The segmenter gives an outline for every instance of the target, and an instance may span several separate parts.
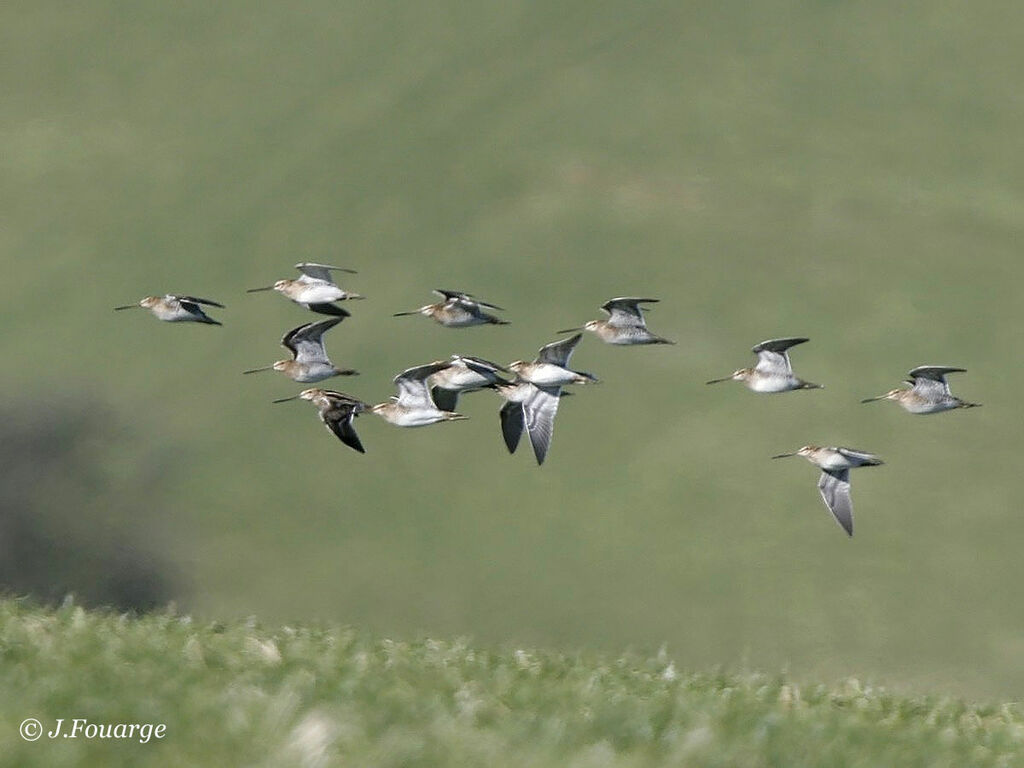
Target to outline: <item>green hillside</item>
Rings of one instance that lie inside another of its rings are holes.
[[[373,766],[377,768],[467,765],[637,768],[668,765],[809,768],[959,768],[1015,765],[1020,757],[1024,719],[1017,705],[974,704],[950,697],[898,695],[851,678],[834,685],[798,685],[784,675],[685,671],[666,654],[572,654],[525,648],[483,649],[461,640],[393,640],[334,625],[262,627],[254,621],[204,625],[170,613],[134,619],[67,606],[57,611],[44,611],[9,601],[0,603],[0,681],[6,694],[0,706],[6,726],[0,730],[0,766],[73,766]],[[118,723],[150,725],[149,734],[120,739],[84,738],[90,727]],[[15,724],[33,716],[42,729],[34,742],[20,739]]]
[[[1024,445],[1019,399],[1024,171],[1018,74],[1024,66],[1024,15],[1004,3],[668,2],[310,2],[301,4],[96,2],[78,4],[16,3],[0,12],[6,88],[0,104],[0,248],[6,257],[0,297],[5,492],[32,539],[37,582],[5,581],[15,593],[72,591],[85,599],[118,558],[117,596],[146,576],[150,603],[171,600],[206,622],[257,614],[272,622],[340,621],[383,635],[474,636],[480,643],[600,650],[667,645],[688,670],[733,665],[790,670],[797,682],[877,675],[895,685],[981,698],[1016,699],[1024,686],[1024,567],[1017,467]],[[239,375],[280,357],[279,336],[310,316],[276,295],[244,292],[284,277],[303,259],[358,269],[343,282],[367,297],[327,339],[331,357],[363,375],[329,383],[373,403],[389,397],[395,372],[459,351],[503,362],[529,357],[559,329],[582,323],[611,295],[659,296],[649,325],[678,345],[624,350],[585,339],[572,362],[604,379],[562,403],[549,459],[540,469],[525,452],[509,457],[499,435],[496,394],[470,394],[461,405],[470,421],[400,431],[367,414],[357,424],[368,454],[350,452],[321,427],[308,403],[269,404],[300,389],[277,374]],[[813,466],[767,458],[807,443],[849,445],[881,454],[886,466],[855,474],[856,536],[848,541],[820,504]],[[785,334],[812,337],[792,354],[796,370],[827,389],[769,397],[703,381],[748,364],[753,343]],[[859,399],[892,389],[913,365],[959,364],[953,390],[985,407],[924,418]],[[391,314],[427,303],[432,287],[466,290],[504,307],[511,326],[452,330]],[[222,301],[224,328],[177,326],[111,307],[161,292],[192,293]]]

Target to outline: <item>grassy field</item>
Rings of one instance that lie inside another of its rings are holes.
[[[1024,69],[1024,12],[1001,2],[538,2],[175,2],[96,0],[82,4],[14,2],[0,10],[5,75],[0,110],[0,251],[5,256],[0,305],[2,491],[20,489],[0,517],[0,547],[9,509],[44,528],[35,540],[36,587],[5,582],[16,594],[73,591],[85,598],[119,552],[122,589],[145,567],[157,601],[172,599],[201,622],[259,615],[269,622],[343,621],[380,636],[473,636],[482,644],[595,650],[667,646],[687,670],[729,666],[788,670],[800,682],[876,676],[899,688],[1011,701],[1024,691],[1024,524],[1016,475],[1024,447],[1020,404],[1024,209],[1023,107],[1017,74]],[[504,452],[492,393],[466,397],[468,421],[411,431],[360,418],[365,457],[347,450],[322,429],[308,404],[269,404],[299,389],[276,374],[239,375],[280,356],[279,336],[310,316],[274,294],[245,295],[309,258],[359,270],[345,284],[368,297],[327,340],[334,360],[363,374],[335,385],[373,403],[388,397],[395,372],[458,351],[504,362],[530,356],[559,329],[586,321],[610,295],[657,295],[651,328],[679,342],[669,349],[614,349],[586,338],[572,362],[605,380],[563,403],[547,464]],[[767,458],[810,442],[853,446],[881,454],[886,466],[855,474],[856,536],[848,541],[821,506],[810,465]],[[753,343],[782,334],[812,337],[793,357],[799,372],[827,389],[772,397],[702,382],[748,364]],[[983,409],[914,418],[888,403],[859,405],[923,363],[962,365],[954,390]],[[434,286],[466,290],[505,307],[510,326],[453,331],[390,314],[426,303]],[[175,326],[110,308],[163,291],[190,292],[222,301],[224,328]]]
[[[68,606],[44,611],[6,599],[0,605],[0,682],[5,693],[0,708],[0,766],[70,766],[372,766],[376,768],[472,765],[584,768],[677,765],[690,767],[957,768],[1016,765],[1024,754],[1024,712],[1016,705],[973,704],[951,697],[897,695],[851,678],[834,685],[798,685],[783,674],[689,672],[664,654],[578,655],[525,648],[485,649],[460,640],[392,640],[335,625],[262,627],[256,621],[202,624],[172,613],[133,618]],[[120,741],[65,737],[74,717],[93,723],[163,723],[163,737]],[[38,719],[47,731],[35,742],[22,741],[15,725],[28,716]],[[67,719],[52,740],[57,718]]]

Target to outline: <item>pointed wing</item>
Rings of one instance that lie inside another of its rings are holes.
[[[522,405],[524,423],[532,445],[538,465],[543,463],[549,447],[553,432],[553,425],[560,398],[560,387],[535,387]]]
[[[621,297],[611,299],[601,306],[602,310],[609,314],[608,324],[617,327],[647,327],[642,313],[646,308],[640,306],[641,303],[655,303],[660,300],[651,298]]]
[[[292,353],[294,359],[300,362],[317,362],[330,363],[323,346],[322,337],[323,333],[340,323],[344,318],[338,317],[305,324],[289,331],[281,340],[281,344]]]
[[[460,391],[456,390],[445,389],[440,387],[433,387],[431,390],[432,399],[437,408],[444,411],[454,411],[456,407]]]
[[[966,372],[966,369],[943,366],[919,366],[910,371],[909,374],[914,386],[921,394],[926,396],[933,393],[950,394],[949,385],[945,378],[946,374],[957,372]]]
[[[825,504],[836,520],[849,536],[853,536],[853,517],[852,502],[850,496],[849,469],[832,471],[823,471],[819,479],[818,487]]]
[[[499,412],[502,433],[504,441],[509,452],[514,453],[518,445],[525,423],[522,403],[506,400]]]
[[[536,361],[540,363],[549,363],[563,367],[567,365],[570,357],[582,337],[582,333],[577,333],[571,337],[550,343],[540,349]]]
[[[451,355],[452,361],[461,361],[466,367],[482,376],[488,377],[492,376],[498,372],[508,373],[508,369],[493,362],[477,357],[465,355]]]
[[[332,303],[308,303],[303,305],[310,310],[316,313],[342,318],[350,316],[349,312],[343,308]]]
[[[463,292],[444,289],[434,289],[433,292],[442,297],[449,302],[458,302],[468,306],[485,307],[500,310],[504,308],[477,299],[471,295]]]
[[[410,408],[431,408],[436,407],[431,397],[426,381],[428,377],[450,366],[450,361],[436,361],[429,364],[410,368],[397,375],[393,381],[398,387],[397,403]]]
[[[206,305],[220,308],[224,308],[224,305],[214,301],[202,298],[191,296],[187,296],[183,295],[179,296],[176,295],[172,297],[182,302],[189,302],[189,303]]]
[[[321,415],[324,424],[346,445],[361,453],[366,453],[359,437],[354,428],[353,421],[357,413],[356,407],[349,404],[331,408]]]
[[[835,450],[854,464],[858,466],[873,466],[883,464],[883,461],[875,455],[868,452],[850,448],[840,447],[836,447]]]
[[[763,341],[752,348],[752,352],[758,355],[758,362],[755,367],[758,371],[773,374],[781,374],[785,375],[792,374],[792,369],[788,354],[788,349],[796,345],[807,342],[809,338],[795,337],[790,337]]]
[[[316,263],[304,262],[295,265],[295,269],[297,269],[306,276],[314,280],[321,280],[330,283],[334,282],[331,271],[338,271],[355,274],[354,270],[328,265]]]
[[[196,318],[206,323],[221,325],[219,322],[214,320],[207,315],[205,313],[199,304],[186,297],[175,297],[170,297],[176,300],[180,307]]]

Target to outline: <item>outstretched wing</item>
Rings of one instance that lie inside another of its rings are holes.
[[[223,304],[207,299],[192,296],[182,295],[176,295],[172,297],[182,302],[189,302],[189,303],[206,305],[220,308],[224,308]]]
[[[330,363],[323,346],[322,337],[323,333],[340,323],[345,318],[338,317],[305,324],[291,330],[281,339],[281,344],[291,352],[294,359],[300,362],[317,362]]]
[[[612,298],[600,307],[609,315],[608,324],[615,327],[647,327],[642,313],[646,308],[639,305],[643,303],[657,303],[659,299],[631,297]]]
[[[335,404],[321,415],[324,424],[346,445],[361,453],[366,453],[359,437],[354,428],[353,419],[364,408],[362,403],[343,402]]]
[[[909,372],[909,376],[913,383],[915,389],[926,396],[933,393],[950,394],[949,385],[945,378],[946,374],[957,372],[966,372],[966,369],[956,367],[938,366],[918,366]]]
[[[203,310],[199,303],[188,297],[171,296],[170,298],[174,299],[180,307],[199,321],[208,324],[222,325],[220,322],[209,317]],[[211,304],[210,302],[204,302]]]
[[[548,344],[540,349],[537,358],[537,363],[548,363],[563,367],[567,365],[570,357],[582,337],[582,333],[577,333],[570,337]]]
[[[499,414],[503,438],[510,453],[514,453],[518,445],[525,423],[522,403],[507,400],[500,409]]]
[[[454,411],[457,405],[458,398],[460,393],[458,390],[445,389],[441,387],[433,387],[431,390],[431,396],[433,401],[437,408],[443,411]]]
[[[297,269],[310,279],[317,280],[321,280],[330,283],[334,282],[331,271],[338,271],[355,274],[355,270],[334,266],[308,262],[304,262],[295,265],[295,269]]]
[[[825,504],[836,520],[849,536],[853,536],[853,513],[850,495],[849,469],[829,471],[823,471],[819,479],[818,487]]]
[[[489,377],[493,376],[498,372],[508,373],[508,369],[493,362],[477,357],[465,355],[451,355],[452,361],[460,361],[469,369],[482,376]]]
[[[536,387],[522,404],[522,411],[524,418],[524,423],[532,445],[538,465],[543,463],[551,442],[554,421],[560,399],[560,387]]]
[[[427,378],[451,365],[450,361],[436,361],[429,364],[409,368],[396,376],[393,381],[398,386],[398,395],[395,401],[406,407],[413,408],[429,408],[436,407],[432,399],[426,382]]]
[[[835,450],[850,461],[857,466],[876,466],[884,463],[879,457],[868,452],[850,448],[842,447],[836,447]]]
[[[756,370],[771,374],[792,375],[792,369],[787,350],[796,345],[807,342],[809,338],[797,337],[784,338],[767,340],[756,345],[751,349],[758,357],[758,362],[755,366]]]
[[[463,292],[444,289],[434,289],[433,292],[442,297],[448,302],[454,301],[462,303],[468,306],[480,306],[500,310],[504,308],[477,299],[471,295]]]

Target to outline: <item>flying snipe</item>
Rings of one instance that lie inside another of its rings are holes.
[[[952,409],[977,407],[981,404],[964,401],[952,395],[945,378],[946,374],[957,372],[967,372],[962,368],[943,366],[919,366],[908,372],[910,388],[894,389],[880,396],[864,399],[861,403],[866,403],[881,400],[891,400],[896,402],[907,411],[914,414],[923,414],[936,413]]]
[[[335,282],[331,272],[338,271],[355,274],[354,270],[322,264],[305,262],[294,265],[302,274],[297,279],[284,279],[276,281],[273,285],[260,288],[248,289],[248,293],[274,290],[306,308],[318,313],[335,316],[349,316],[348,311],[331,302],[349,299],[363,299],[362,295],[346,291]]]
[[[352,423],[355,417],[369,408],[367,404],[344,393],[317,388],[310,388],[293,397],[278,399],[272,402],[280,403],[298,399],[308,400],[317,408],[319,417],[326,427],[346,445],[361,453],[366,453]]]
[[[421,314],[430,317],[443,326],[457,328],[488,324],[504,325],[509,323],[494,315],[485,312],[483,308],[502,310],[501,307],[476,299],[472,295],[461,292],[435,288],[434,293],[442,297],[442,301],[423,306],[416,310],[396,313],[395,317]]]
[[[776,455],[773,459],[794,456],[802,456],[822,470],[818,485],[823,501],[836,520],[849,536],[853,536],[853,512],[850,494],[849,470],[861,466],[875,466],[883,464],[882,460],[873,454],[845,447],[823,447],[807,445],[795,452]]]
[[[207,316],[200,305],[204,305],[223,308],[223,304],[210,300],[191,296],[168,294],[161,297],[155,296],[147,296],[135,304],[120,306],[113,308],[117,311],[135,308],[142,308],[150,310],[155,316],[161,320],[169,322],[196,322],[205,324],[222,325],[222,323]]]
[[[391,401],[373,405],[369,409],[389,423],[402,427],[419,427],[443,421],[461,420],[469,417],[460,414],[440,409],[433,401],[427,381],[430,377],[451,365],[449,361],[436,361],[432,363],[410,368],[397,375],[392,382],[398,386],[398,394]]]
[[[334,317],[298,326],[284,335],[280,343],[292,353],[292,360],[279,360],[271,366],[247,370],[246,374],[270,370],[280,371],[295,381],[302,383],[312,383],[336,376],[358,375],[358,371],[338,368],[330,361],[326,353],[322,337],[325,332],[341,322],[344,317]]]
[[[620,297],[611,299],[600,307],[610,316],[605,320],[591,320],[579,328],[564,329],[558,333],[564,333],[585,330],[595,333],[601,340],[608,344],[621,345],[672,344],[676,343],[654,334],[648,330],[643,314],[647,308],[639,305],[649,303],[657,303],[659,299],[649,298]]]
[[[789,357],[788,351],[791,347],[808,341],[808,338],[792,337],[762,341],[751,349],[758,357],[758,361],[754,368],[741,368],[728,377],[710,380],[705,383],[710,384],[733,380],[742,382],[752,391],[760,393],[772,393],[803,389],[812,389],[823,388],[822,385],[807,382],[794,375]]]
[[[576,383],[597,383],[598,379],[589,373],[570,370],[566,367],[573,352],[582,337],[580,332],[571,337],[548,344],[541,348],[536,359],[532,363],[519,360],[510,363],[508,367],[521,379],[539,386],[561,386]]]

